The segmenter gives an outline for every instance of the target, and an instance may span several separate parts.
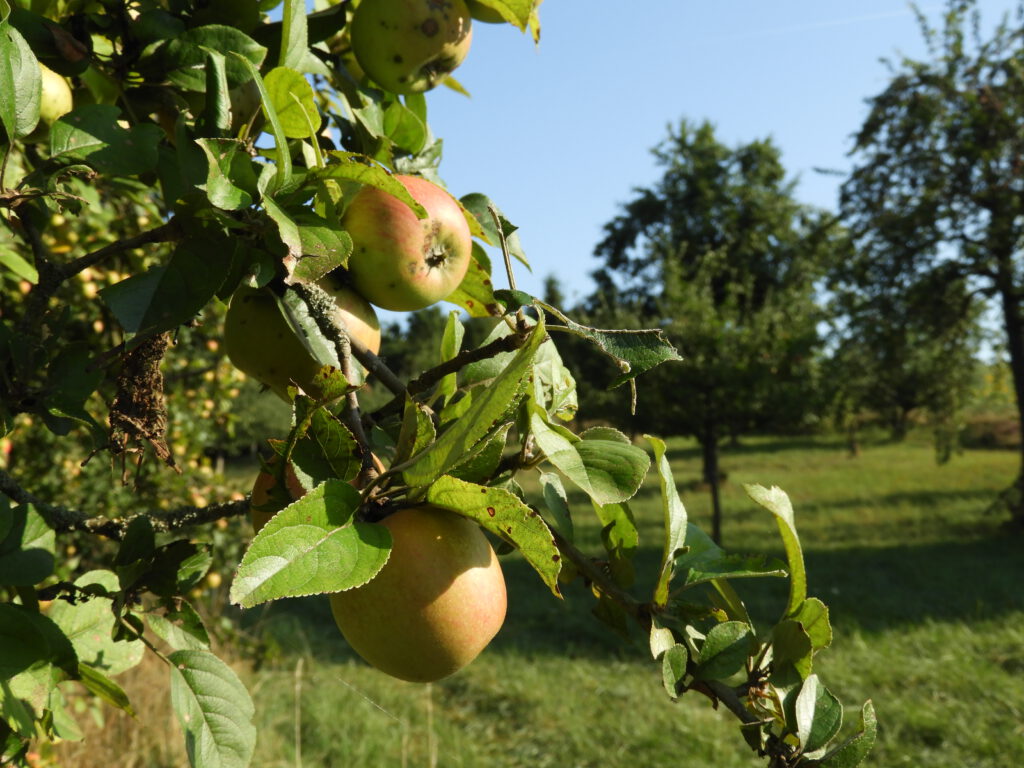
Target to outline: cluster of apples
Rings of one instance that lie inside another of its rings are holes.
[[[353,53],[358,63],[371,79],[388,90],[400,94],[420,93],[432,89],[460,65],[469,52],[472,39],[472,20],[501,24],[505,20],[498,11],[476,0],[363,0],[354,12],[350,32]]]
[[[501,569],[491,545],[475,523],[443,508],[424,505],[400,508],[380,521],[392,533],[392,554],[381,572],[364,585],[329,597],[335,622],[353,649],[370,664],[396,678],[427,683],[448,676],[472,661],[499,631],[506,611],[506,589]],[[461,206],[444,189],[419,177],[396,177],[429,214],[420,220],[406,204],[389,194],[367,185],[350,202],[341,221],[355,245],[344,274],[327,276],[321,284],[335,300],[334,316],[353,338],[376,354],[382,337],[373,305],[393,311],[414,311],[446,298],[458,287],[469,266],[472,238]],[[320,365],[267,289],[241,288],[234,295],[225,320],[225,347],[233,363],[286,400],[290,384],[316,395],[314,377]],[[286,494],[274,493],[275,477],[270,466],[258,475],[251,497],[253,525],[257,533],[281,506],[281,499],[297,500],[305,493],[291,467],[285,467]]]

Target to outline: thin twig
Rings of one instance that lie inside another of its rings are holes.
[[[524,345],[532,328],[526,327],[508,335],[499,338],[483,346],[473,350],[465,350],[449,360],[425,372],[409,383],[403,392],[373,413],[371,417],[376,420],[399,409],[405,403],[405,394],[414,395],[427,391],[446,376],[456,372],[468,365],[505,353],[515,351]]]
[[[172,217],[169,221],[160,226],[129,238],[123,239],[82,256],[60,267],[57,273],[62,281],[74,276],[113,255],[149,244],[173,241],[179,239],[182,233],[180,226],[176,218]]]

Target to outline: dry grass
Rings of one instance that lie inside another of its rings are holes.
[[[55,748],[48,765],[63,768],[176,768],[189,765],[182,747],[182,737],[170,706],[167,664],[151,653],[147,653],[140,664],[117,677],[117,681],[125,690],[136,713],[135,719],[121,711],[79,698],[72,706],[73,711],[80,707],[75,713],[84,733],[84,739],[76,742],[64,741]]]

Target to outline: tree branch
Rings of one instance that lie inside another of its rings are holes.
[[[0,491],[17,504],[31,504],[50,527],[59,532],[83,532],[120,540],[133,520],[138,517],[149,517],[155,531],[164,532],[202,524],[247,513],[250,505],[249,498],[233,501],[212,504],[204,507],[186,506],[170,511],[148,511],[121,518],[110,518],[90,515],[83,511],[45,502],[23,488],[14,477],[0,467]]]
[[[113,255],[149,244],[173,241],[179,239],[182,233],[180,225],[176,218],[172,217],[169,221],[160,226],[132,237],[120,240],[84,255],[65,264],[58,268],[58,275],[61,281],[68,279],[93,266]]]

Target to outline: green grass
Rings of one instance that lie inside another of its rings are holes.
[[[847,727],[851,729],[862,701],[872,697],[880,720],[880,739],[869,765],[992,768],[1024,764],[1024,540],[1001,532],[1002,517],[985,510],[1018,469],[1013,452],[968,451],[939,468],[926,441],[868,445],[858,459],[849,459],[840,443],[826,440],[764,438],[724,452],[724,538],[729,550],[782,555],[773,520],[745,497],[741,483],[778,484],[792,495],[812,592],[829,604],[837,639],[817,660],[816,671],[847,706]],[[519,559],[505,561],[510,597],[509,615],[499,637],[471,667],[431,687],[400,683],[368,668],[352,655],[334,629],[324,600],[289,601],[245,617],[251,629],[267,641],[262,667],[246,676],[256,691],[260,735],[256,767],[296,766],[296,728],[303,766],[414,766],[679,766],[719,768],[760,764],[743,743],[732,718],[693,692],[676,704],[667,700],[641,638],[619,639],[589,615],[591,602],[579,583],[566,588],[566,601],[557,601]],[[691,519],[708,526],[707,494],[692,488],[699,476],[699,454],[692,442],[672,440],[669,457]],[[660,556],[658,485],[654,477],[632,504],[642,535],[638,561],[641,574],[652,572]],[[756,617],[771,617],[783,605],[784,583],[744,582],[741,588]],[[596,542],[598,530],[578,512],[579,539]]]

